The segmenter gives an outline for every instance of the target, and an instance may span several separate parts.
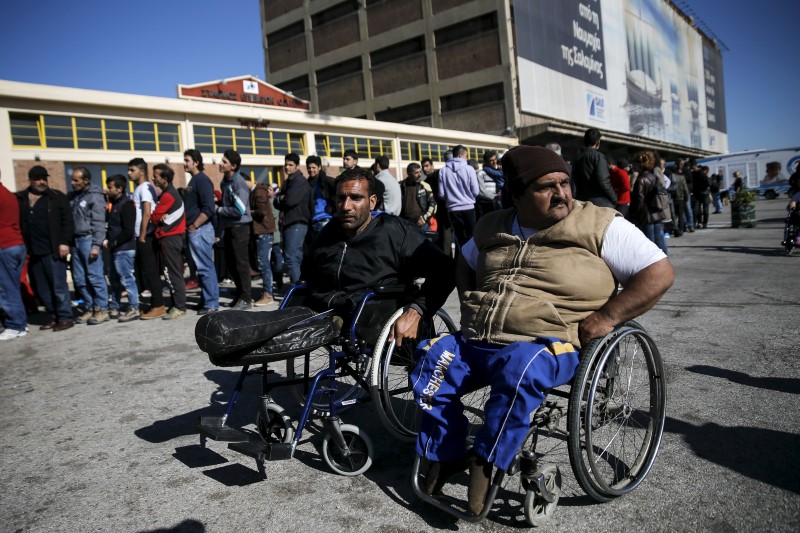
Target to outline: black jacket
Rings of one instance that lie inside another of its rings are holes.
[[[606,156],[594,148],[586,147],[574,163],[572,170],[572,175],[576,188],[576,199],[584,201],[590,201],[598,206],[615,208],[617,204],[617,197],[610,180],[610,173]]]
[[[316,187],[319,184],[322,196],[326,203],[326,212],[332,215],[335,208],[335,203],[336,189],[335,178],[327,175],[324,171],[321,171],[316,178],[308,177],[308,182],[312,190],[312,193],[310,197],[310,210],[312,218],[315,215]]]
[[[48,224],[51,246],[54,257],[59,258],[59,245],[65,245],[69,246],[73,238],[74,226],[71,207],[67,196],[59,190],[49,188],[45,193],[48,204]],[[20,203],[20,226],[28,251],[31,247],[27,223],[27,214],[30,209],[30,204],[28,196],[28,189],[16,193]]]
[[[454,263],[415,226],[393,215],[381,214],[373,219],[363,231],[346,243],[339,222],[335,218],[325,226],[304,258],[302,269],[302,278],[311,287],[310,305],[320,311],[335,306],[338,299],[384,285],[402,285],[411,286],[415,278],[426,278],[419,293],[409,293],[404,304],[411,303],[416,304],[426,317],[430,317],[443,305],[455,286]]]
[[[274,200],[274,204],[282,213],[282,222],[284,228],[296,223],[300,223],[309,224],[312,218],[311,203],[313,200],[313,190],[305,177],[300,171],[296,171],[284,181],[283,188],[280,195]]]

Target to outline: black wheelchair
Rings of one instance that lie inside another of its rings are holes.
[[[414,287],[376,287],[354,299],[355,309],[349,320],[343,321],[329,312],[316,314],[304,307],[306,291],[304,287],[293,287],[281,303],[280,310],[289,312],[295,323],[270,337],[258,339],[258,345],[240,340],[252,333],[236,335],[228,339],[224,350],[219,353],[204,348],[213,364],[225,367],[241,366],[242,370],[223,415],[218,417],[201,417],[198,426],[202,447],[209,439],[228,443],[229,448],[254,458],[260,473],[265,477],[264,461],[292,458],[307,424],[313,415],[321,417],[325,433],[322,452],[326,464],[336,473],[351,476],[360,475],[371,466],[375,448],[368,436],[356,426],[342,423],[338,415],[353,405],[372,401],[379,419],[394,437],[408,441],[416,436],[419,419],[408,377],[415,363],[414,349],[419,341],[455,331],[455,326],[447,313],[440,308],[430,320],[421,320],[416,342],[407,342],[400,346],[388,340],[393,326],[406,308],[401,305],[413,293]],[[261,375],[262,385],[255,431],[227,426],[227,421],[240,395],[246,376]],[[303,407],[296,430],[285,410],[273,401],[272,388],[287,386]],[[198,321],[196,336],[202,349],[201,340],[214,316]],[[476,413],[483,404],[483,393],[477,393],[470,404]],[[285,362],[285,376],[279,377],[269,364]],[[257,329],[261,314],[244,312]]]
[[[794,210],[790,210],[785,220],[784,233],[784,237],[782,243],[784,247],[786,255],[791,255],[796,247],[798,233],[800,230],[800,206]]]
[[[447,486],[450,493],[429,495],[423,491],[422,457],[417,456],[413,464],[412,485],[418,498],[460,519],[473,522],[486,518],[500,490],[511,476],[518,476],[524,496],[523,511],[528,524],[535,527],[545,524],[555,511],[562,492],[562,473],[559,465],[547,460],[553,450],[552,437],[566,442],[571,469],[581,489],[595,501],[606,502],[630,492],[640,485],[652,468],[661,442],[665,419],[666,389],[662,359],[652,339],[637,322],[629,321],[601,339],[594,340],[582,349],[581,362],[571,385],[550,390],[544,402],[532,415],[528,434],[511,467],[507,471],[495,470],[482,514],[474,516],[466,511],[465,488],[456,484]],[[540,442],[543,437],[551,439],[544,447]]]

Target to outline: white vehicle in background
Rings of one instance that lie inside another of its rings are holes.
[[[740,172],[743,178],[745,188],[758,191],[760,195],[767,199],[777,198],[782,194],[788,193],[789,187],[788,179],[797,168],[800,163],[800,147],[772,150],[752,150],[709,157],[697,160],[697,164],[708,166],[711,174],[721,174],[724,180],[722,190],[731,189],[735,179],[733,175],[736,171]]]

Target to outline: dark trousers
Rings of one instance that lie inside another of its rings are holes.
[[[225,229],[224,241],[225,249],[225,254],[228,270],[233,280],[237,290],[237,294],[236,299],[251,302],[251,284],[249,254],[250,226],[245,224],[231,226]]]
[[[159,239],[164,267],[165,277],[170,288],[174,307],[184,311],[186,310],[186,300],[185,283],[183,275],[183,255],[184,239],[183,235],[171,235]]]
[[[680,236],[686,231],[687,223],[686,203],[685,199],[680,199],[678,200],[674,200],[673,205],[675,215],[673,220],[674,226],[674,233],[676,236]]]
[[[144,283],[143,287],[151,292],[151,298],[150,302],[152,307],[159,307],[164,305],[162,293],[162,287],[154,245],[154,236],[148,235],[144,243],[137,239],[136,244],[136,261]]]
[[[693,208],[695,221],[695,225],[699,226],[701,223],[703,227],[707,226],[709,215],[709,196],[707,192],[702,193],[697,193],[693,194]]]
[[[67,265],[66,260],[56,259],[50,254],[40,256],[34,255],[30,256],[28,270],[35,292],[42,301],[48,313],[57,321],[73,321],[69,287],[67,283]]]
[[[456,242],[457,254],[459,256],[461,247],[465,245],[472,237],[476,220],[475,208],[461,211],[450,211],[449,215],[452,226],[454,241]]]

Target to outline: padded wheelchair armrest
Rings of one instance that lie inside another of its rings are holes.
[[[392,285],[384,285],[376,287],[372,289],[373,293],[378,296],[401,296],[407,294],[409,291],[409,286],[402,284],[394,284]]]

